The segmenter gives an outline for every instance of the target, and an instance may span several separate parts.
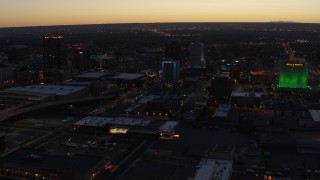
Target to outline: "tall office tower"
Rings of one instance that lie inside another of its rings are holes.
[[[228,74],[218,74],[220,75],[216,75],[211,79],[211,83],[210,86],[208,90],[209,90],[210,97],[212,97],[218,99],[229,99],[230,96],[232,91],[234,81],[231,78]]]
[[[182,54],[181,43],[177,41],[172,41],[167,43],[166,42],[165,49],[165,58],[171,58],[175,60],[181,60],[182,56]]]
[[[164,59],[162,62],[162,79],[163,83],[168,84],[175,84],[180,78],[180,65],[179,61],[175,60],[174,62],[172,59]]]
[[[4,152],[6,149],[5,132],[4,134],[4,132],[0,132],[0,152]]]
[[[200,42],[194,42],[196,43],[191,43],[189,49],[189,53],[190,57],[189,62],[189,66],[193,67],[194,66],[206,67],[206,63],[204,57],[204,44]]]
[[[278,87],[281,88],[307,88],[308,86],[308,64],[307,64],[305,59],[304,58],[300,58],[290,57],[290,59],[289,60],[282,63],[280,69],[280,74]]]
[[[87,45],[82,43],[80,43],[73,46],[73,52],[72,67],[81,71],[90,69],[90,64],[91,66],[90,59],[89,49]]]
[[[59,69],[63,69],[67,67],[67,49],[65,44],[63,40],[63,36],[56,34],[47,34],[49,35],[45,36],[44,43],[43,57],[44,63],[44,67],[48,69],[56,68]]]
[[[30,58],[30,56],[29,51],[27,46],[23,45],[17,45],[9,47],[8,52],[8,63],[17,64],[22,64],[27,62]]]

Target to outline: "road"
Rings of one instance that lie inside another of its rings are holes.
[[[1,118],[0,121],[5,121],[16,116],[24,114],[30,112],[55,106],[59,106],[69,104],[73,104],[83,102],[101,100],[110,100],[116,96],[100,96],[98,97],[91,97],[81,98],[69,100],[53,102],[45,103],[37,105],[29,106],[25,108],[20,109],[16,109],[12,111],[6,112],[5,114],[1,114]]]
[[[114,169],[113,169],[111,173],[110,172],[106,172],[99,177],[98,178],[98,179],[105,180],[105,179],[112,180],[116,180],[131,164],[142,155],[145,150],[150,146],[153,141],[153,139],[151,138],[146,140],[132,152]]]

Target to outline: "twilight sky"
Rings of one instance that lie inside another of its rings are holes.
[[[320,23],[320,0],[0,0],[0,27],[33,26],[53,25],[76,24],[92,24],[115,23],[159,22],[258,22],[277,21],[279,20],[286,21],[309,22]]]

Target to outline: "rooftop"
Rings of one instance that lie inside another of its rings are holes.
[[[309,109],[309,112],[311,116],[313,121],[320,122],[320,110],[317,110]]]
[[[5,92],[26,92],[35,93],[48,94],[63,95],[67,95],[84,89],[88,87],[86,86],[78,86],[60,85],[28,85],[26,86],[22,86],[9,88],[2,90]]]
[[[214,144],[216,145],[212,145],[209,149],[209,152],[226,153],[231,153],[233,151],[234,147],[229,145],[220,145]]]
[[[217,109],[214,115],[214,117],[227,117],[230,111],[231,105],[227,104],[221,104]]]
[[[127,73],[119,73],[119,74],[109,78],[109,79],[120,80],[134,80],[139,79],[145,76],[145,74],[141,74]]]
[[[250,92],[234,92],[234,90],[231,94],[231,96],[236,97],[255,97],[259,98],[263,96],[261,95],[264,93]]]
[[[75,78],[101,78],[106,75],[107,75],[107,73],[101,72],[86,72],[88,73],[83,73],[76,76],[73,77]]]
[[[228,180],[231,175],[232,165],[232,161],[223,160],[207,159],[202,159],[199,165],[199,170],[198,170],[194,180]]]
[[[215,75],[211,78],[213,79],[218,78],[231,79],[230,75],[228,74],[219,74]]]
[[[150,96],[142,96],[142,99],[138,102],[141,104],[146,104],[146,103],[155,99],[160,98],[160,96],[152,95],[148,95]]]
[[[170,132],[174,131],[174,130],[179,123],[178,121],[166,121],[159,129],[160,132]]]
[[[103,60],[101,61],[110,59],[112,58],[107,55],[92,55],[91,54],[90,59],[95,60],[99,60],[97,61]]]
[[[109,122],[114,118],[100,117],[96,117],[88,116],[84,118],[75,123],[74,125],[86,126],[99,127],[103,127],[107,124],[109,124]]]
[[[139,105],[133,105],[128,108],[126,110],[125,108],[125,112],[131,112],[138,108],[139,107],[141,106]]]
[[[113,118],[105,117],[88,116],[84,118],[75,123],[74,125],[87,126],[103,127],[104,126],[107,124],[116,125],[138,126],[146,126],[152,122],[154,120],[150,119],[140,118],[122,117]]]
[[[28,48],[28,46],[24,45],[12,45],[14,46],[10,46],[10,48],[21,49]]]
[[[306,63],[306,58],[304,57],[290,56],[289,57],[288,61],[291,62],[302,63]]]
[[[51,171],[54,171],[70,173],[82,173],[84,174],[93,167],[99,163],[104,160],[102,157],[83,155],[76,155],[69,157],[52,155],[44,154],[43,150],[25,148],[21,148],[11,153],[0,159],[0,164],[11,167],[19,167],[23,169],[47,169]]]

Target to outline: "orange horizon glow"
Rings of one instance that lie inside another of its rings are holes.
[[[53,1],[49,0],[21,0],[17,1],[11,0],[0,0],[1,6],[0,27],[42,26],[56,25],[93,24],[135,23],[172,22],[259,22],[282,21],[290,21],[306,23],[320,23],[320,14],[318,11],[320,4],[320,0],[222,0],[160,0],[97,0],[93,1],[79,0],[70,0],[66,1],[60,0]]]

